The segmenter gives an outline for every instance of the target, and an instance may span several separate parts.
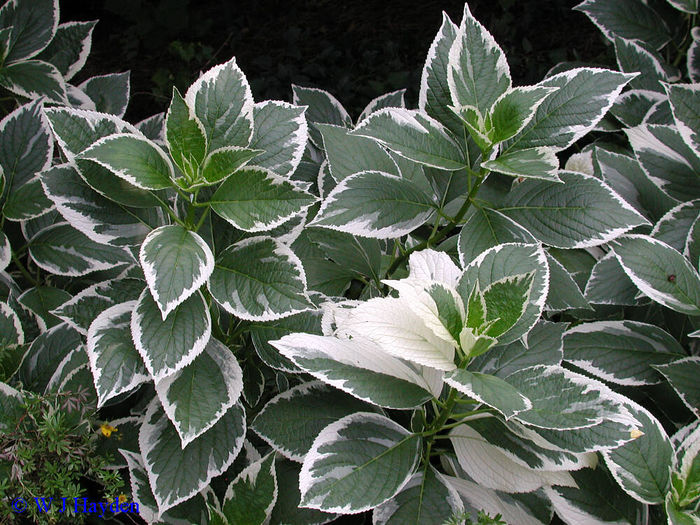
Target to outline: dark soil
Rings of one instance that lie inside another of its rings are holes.
[[[132,98],[126,119],[136,121],[166,109],[173,85],[184,91],[201,71],[234,56],[250,81],[256,100],[271,99],[291,100],[290,83],[323,88],[332,92],[355,117],[373,97],[392,90],[408,88],[408,106],[415,106],[421,70],[428,49],[441,23],[441,11],[445,11],[456,24],[461,20],[464,3],[456,0],[411,2],[397,0],[341,2],[330,0],[269,0],[249,1],[213,0],[62,0],[61,21],[99,19],[94,35],[92,54],[78,80],[92,75],[131,70]],[[583,14],[571,10],[577,0],[471,0],[471,12],[489,29],[506,52],[516,85],[536,83],[555,63],[566,60],[602,60],[606,50],[599,33]]]

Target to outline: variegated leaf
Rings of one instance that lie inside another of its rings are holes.
[[[231,465],[242,448],[246,430],[245,414],[242,405],[235,405],[210,429],[186,447],[182,449],[179,436],[156,399],[148,407],[139,434],[139,447],[148,476],[150,486],[158,506],[158,512],[162,513],[181,502],[187,500],[207,486],[212,479],[221,474]]]
[[[681,359],[665,365],[656,365],[655,367],[668,381],[685,404],[695,415],[700,417],[700,389],[698,386],[697,375],[700,370],[700,358],[693,356]]]
[[[199,353],[191,363],[176,372],[157,381],[155,385],[156,392],[166,414],[174,426],[180,438],[183,449],[216,424],[239,399],[243,388],[243,376],[241,368],[232,352],[225,345],[214,338],[210,338],[203,352]]]
[[[133,341],[149,372],[157,382],[183,368],[193,361],[205,348],[211,336],[211,318],[206,304],[201,294],[197,292],[175,307],[164,320],[158,307],[147,288],[142,293],[132,313],[131,326]]]
[[[125,72],[94,76],[81,83],[78,88],[87,94],[94,103],[96,110],[103,113],[114,115],[120,118],[124,116],[130,97],[130,72]]]
[[[136,300],[115,305],[103,311],[91,324],[87,334],[87,353],[98,397],[98,407],[103,405],[108,400],[130,390],[151,379],[133,342],[131,335],[130,323],[132,311],[136,304]]]
[[[345,108],[342,105],[333,95],[324,90],[320,89],[300,86],[292,84],[293,105],[302,106],[307,106],[306,114],[306,118],[310,124],[309,129],[309,137],[313,145],[318,148],[322,148],[323,144],[320,134],[315,124],[330,124],[347,127],[352,127],[352,119]]]
[[[535,115],[519,134],[504,144],[504,152],[513,149],[525,149],[543,146],[549,146],[559,150],[565,149],[594,128],[607,112],[620,94],[625,85],[635,76],[605,69],[585,68],[577,68],[554,75],[539,83],[539,87],[558,88],[558,90],[547,97],[538,107]]]
[[[669,334],[657,326],[626,320],[628,321],[600,321],[578,325],[568,330],[564,336],[564,359],[582,369],[609,382],[629,386],[636,386],[659,383],[662,378],[651,368],[655,365],[663,365],[682,357],[685,353],[679,343]]]
[[[493,283],[504,279],[527,275],[534,272],[531,288],[524,310],[515,323],[503,333],[497,335],[499,344],[512,342],[525,334],[532,328],[539,318],[543,310],[548,292],[549,280],[549,269],[544,251],[541,246],[515,243],[509,243],[498,245],[485,251],[469,264],[460,279],[458,290],[465,304],[468,302],[474,288],[478,284],[479,290],[485,290]]]
[[[85,64],[91,49],[92,33],[97,21],[88,21],[84,22],[68,22],[58,25],[55,35],[47,47],[42,50],[36,58],[53,64],[60,72],[66,81],[70,80]]]
[[[372,411],[372,406],[320,381],[313,381],[298,385],[276,396],[268,402],[251,423],[251,428],[275,450],[289,459],[301,463],[309,451],[315,438],[327,425],[355,412]],[[309,414],[313,414],[313,418],[308,418]]]
[[[590,427],[612,419],[620,413],[625,413],[618,396],[602,383],[558,366],[539,365],[516,371],[507,377],[506,381],[531,400],[533,409],[518,412],[513,418],[529,425],[549,430],[572,430]]]
[[[538,147],[506,152],[492,160],[486,161],[481,163],[481,167],[493,171],[516,177],[542,179],[557,182],[561,182],[558,176],[559,161],[555,154],[553,149],[548,147]]]
[[[457,107],[474,106],[483,116],[490,109],[499,97],[511,87],[511,76],[505,54],[485,27],[473,17],[467,4],[465,4],[463,17],[450,50],[447,72],[447,79],[453,105]]]
[[[239,229],[250,232],[268,231],[282,224],[294,216],[302,212],[316,201],[316,197],[300,189],[289,181],[265,168],[248,167],[236,171],[221,184],[210,200],[212,210]]]
[[[584,468],[595,468],[598,462],[597,454],[591,453],[576,454],[552,448],[546,442],[528,437],[520,436],[510,428],[512,422],[504,422],[501,418],[493,415],[468,419],[465,423],[486,441],[518,465],[536,471],[552,472],[563,471],[575,471]]]
[[[688,146],[692,148],[696,155],[700,155],[700,120],[698,116],[698,109],[700,109],[700,93],[698,86],[694,84],[677,84],[671,85],[665,84],[664,87],[669,98],[669,101],[678,130]]]
[[[427,322],[408,305],[409,299],[387,297],[371,299],[349,310],[347,314],[336,318],[336,333],[342,337],[365,338],[376,344],[387,354],[424,366],[447,371],[455,369],[454,356],[456,343],[447,341],[436,335],[430,325],[430,318]]]
[[[0,201],[7,206],[4,201],[12,199],[14,194],[35,179],[36,175],[50,166],[53,154],[53,142],[47,118],[42,113],[42,101],[36,101],[21,106],[5,117],[0,123],[0,168],[6,183],[0,194]],[[32,203],[24,201],[18,203],[20,211]],[[41,194],[42,202],[46,202],[46,198]]]
[[[600,172],[603,181],[607,184],[621,197],[643,215],[654,222],[676,205],[677,201],[662,191],[647,175],[635,158],[627,155],[611,152],[596,148],[593,157],[596,173]]]
[[[496,376],[459,369],[446,374],[444,379],[445,383],[466,395],[497,410],[507,419],[521,411],[532,408],[532,404],[528,399],[509,384]]]
[[[648,224],[648,221],[607,186],[595,177],[574,172],[560,171],[559,176],[564,185],[553,181],[526,180],[511,190],[499,211],[510,217],[544,243],[561,248],[581,248],[595,246],[611,241],[636,226]]]
[[[171,102],[165,117],[165,137],[168,149],[176,165],[191,179],[195,179],[198,173],[198,168],[202,163],[207,152],[207,138],[203,124],[194,113],[193,109],[188,105],[177,89],[174,86]]]
[[[4,271],[10,263],[12,255],[11,245],[9,240],[4,232],[0,231],[0,272]]]
[[[448,107],[453,105],[448,83],[448,74],[449,52],[455,39],[458,28],[449,18],[447,14],[443,13],[442,24],[430,47],[422,72],[418,104],[418,108],[437,120],[458,136],[463,132],[463,125],[461,121]]]
[[[648,48],[638,41],[615,37],[614,42],[618,65],[621,71],[631,73],[639,72],[641,74],[630,82],[630,88],[653,91],[663,93],[662,83],[673,79],[677,80],[681,77],[678,71],[673,71],[671,67],[667,65],[662,57],[652,49]]]
[[[640,291],[655,301],[674,310],[690,315],[700,315],[700,278],[697,272],[681,254],[666,244],[649,236],[639,235],[627,235],[616,240],[613,244],[615,254],[624,270]]]
[[[357,120],[358,123],[375,111],[389,107],[406,108],[405,97],[406,89],[399,89],[379,96],[370,101],[360,114]]]
[[[540,491],[526,494],[510,494],[490,489],[461,477],[445,476],[450,486],[455,489],[462,499],[465,505],[470,505],[472,512],[472,516],[476,516],[479,510],[483,510],[494,516],[500,514],[507,523],[516,523],[520,525],[542,525],[551,522],[552,513],[548,502]]]
[[[386,417],[377,414],[358,412],[329,425],[316,438],[311,449],[305,458],[300,475],[301,506],[320,509],[328,512],[357,513],[373,508],[394,496],[409,480],[418,461],[421,439]]]
[[[287,179],[295,172],[301,161],[306,145],[308,137],[308,127],[304,106],[297,106],[284,102],[271,100],[255,104],[253,110],[254,124],[254,132],[248,147],[264,151],[255,158],[255,165],[265,168]]]
[[[139,188],[147,190],[157,190],[171,187],[174,176],[174,169],[169,157],[154,143],[144,137],[130,134],[114,134],[100,139],[80,154],[78,158],[94,161],[122,179]]]
[[[673,126],[643,124],[634,128],[624,130],[639,162],[643,170],[654,183],[672,198],[681,201],[700,197],[700,183],[696,175],[700,167],[700,159],[694,151],[684,141],[680,132]]]
[[[28,60],[13,63],[4,66],[0,72],[0,86],[19,96],[33,100],[44,97],[52,102],[60,104],[68,104],[68,98],[65,81],[58,69],[52,64],[39,60]]]
[[[59,19],[59,0],[38,0],[30,2],[19,0],[10,0],[4,4],[0,10],[0,27],[6,27],[13,26],[13,33],[10,42],[10,47],[6,54],[5,61],[12,62],[33,57],[43,50],[50,43],[57,31]]]
[[[17,299],[17,302],[27,311],[31,313],[36,321],[40,331],[43,332],[61,322],[62,320],[55,316],[51,311],[72,298],[70,293],[62,289],[44,285],[27,288]]]
[[[656,49],[662,48],[671,38],[668,28],[664,20],[649,5],[633,0],[617,0],[612,3],[601,0],[585,0],[574,8],[586,14],[590,19],[601,31],[605,37],[612,41],[617,36],[631,40],[640,40],[648,43]]]
[[[414,110],[395,108],[386,108],[370,115],[353,130],[352,134],[368,137],[374,139],[389,149],[406,158],[424,165],[446,170],[458,170],[463,168],[467,165],[465,156],[457,143],[442,124],[425,114]]]
[[[326,197],[316,217],[309,225],[328,228],[364,237],[377,238],[397,238],[409,233],[427,221],[434,211],[434,205],[429,196],[416,184],[409,180],[393,175],[377,171],[362,171],[343,179]]]
[[[161,312],[163,319],[180,304],[189,297],[207,281],[214,268],[214,259],[211,250],[199,235],[178,225],[167,225],[151,231],[140,248],[139,259],[152,296]]]
[[[24,331],[20,319],[14,310],[5,302],[0,302],[0,326],[2,329],[0,339],[0,348],[5,349],[9,347],[13,347],[24,344]]]
[[[496,210],[483,207],[475,210],[460,231],[458,242],[458,251],[461,263],[464,267],[484,251],[503,243],[516,242],[533,244],[538,241],[523,227],[505,215]]]
[[[240,472],[227,488],[221,507],[221,512],[229,524],[239,524],[262,525],[268,521],[277,500],[278,488],[275,466],[275,453],[271,452],[259,460],[252,463]]]
[[[565,523],[576,524],[582,523],[599,524],[617,524],[621,525],[636,522],[638,516],[646,512],[640,504],[625,494],[609,473],[602,466],[595,469],[584,469],[571,473],[578,487],[551,486],[545,488],[545,494],[550,501],[556,513]]]
[[[98,164],[91,161],[77,159],[76,157],[98,140],[113,134],[128,133],[138,135],[138,129],[119,118],[109,114],[64,107],[45,108],[45,113],[57,142],[68,162],[76,167],[81,177],[94,189],[107,198],[123,205],[142,208],[160,205],[157,198],[149,191],[133,186]]]
[[[40,231],[29,240],[29,253],[38,266],[47,271],[56,275],[75,276],[85,275],[100,270],[106,270],[134,262],[131,255],[123,248],[99,244],[93,241],[77,230],[64,222],[46,227]]]
[[[510,89],[498,97],[485,116],[485,127],[488,138],[494,144],[502,142],[515,136],[531,121],[541,103],[552,93],[557,91],[558,87],[524,86]]]
[[[298,367],[317,378],[358,398],[376,405],[399,409],[413,408],[419,406],[432,397],[429,378],[424,377],[425,370],[385,353],[376,345],[369,341],[356,338],[352,340],[308,334],[290,334],[270,343]],[[376,384],[382,384],[381,390],[376,388]]]
[[[249,320],[266,321],[283,318],[313,307],[307,295],[306,276],[301,262],[291,249],[271,237],[252,237],[231,245],[219,254],[212,274],[208,282],[209,291],[217,302],[229,312],[243,319]]]
[[[64,322],[48,330],[35,338],[24,355],[15,377],[22,382],[24,388],[36,392],[43,392],[50,381],[58,365],[69,353],[82,346],[83,341],[79,333]]]
[[[185,97],[188,106],[193,110],[204,126],[207,136],[209,149],[212,150],[227,146],[236,146],[245,147],[249,145],[253,132],[253,97],[247,80],[234,58],[224,64],[218,65],[204,73],[187,91]]]
[[[327,124],[318,124],[317,127],[321,133],[331,175],[336,182],[340,182],[354,174],[365,171],[379,171],[394,175],[399,175],[399,170],[396,164],[387,151],[376,141],[369,138],[352,134],[350,130],[344,127]]]
[[[460,466],[479,484],[492,489],[512,493],[532,492],[543,486],[552,485],[576,486],[569,473],[565,471],[543,470],[537,470],[524,466],[510,458],[505,452],[488,442],[477,431],[467,424],[462,424],[450,431],[450,440],[455,450]]]
[[[125,277],[100,282],[86,288],[59,306],[52,310],[52,314],[65,321],[83,335],[87,335],[87,331],[94,320],[101,312],[110,307],[125,302],[136,301],[145,287],[145,283],[141,280],[133,278]]]
[[[74,167],[69,164],[60,164],[43,171],[40,176],[44,192],[53,203],[60,214],[69,224],[95,242],[117,246],[125,246],[140,245],[151,230],[152,226],[161,222],[161,216],[158,209],[146,209],[128,208],[100,195],[83,180]]]
[[[605,451],[602,454],[606,464],[615,479],[625,492],[638,501],[652,505],[663,503],[671,483],[671,470],[674,459],[674,450],[670,440],[660,422],[646,409],[634,402],[628,401],[627,405],[632,414],[640,423],[640,435],[633,440],[613,450]]]
[[[402,523],[410,523],[416,525],[431,525],[444,522],[453,516],[458,515],[465,509],[458,494],[441,473],[431,466],[414,474],[410,479],[394,497],[374,509],[373,514],[373,525],[388,525]]]

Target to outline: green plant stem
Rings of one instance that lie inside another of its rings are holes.
[[[446,422],[449,418],[456,402],[458,393],[457,389],[451,388],[447,399],[445,402],[444,406],[439,413],[436,419],[431,424],[429,429],[425,433],[425,435],[433,438],[438,432],[442,430]]]
[[[690,34],[690,28],[694,27],[696,15],[688,15],[689,21],[689,29],[680,44],[681,45],[676,46],[674,45],[678,53],[675,58],[672,64],[674,67],[678,67],[683,59],[683,58],[687,56],[687,52],[693,40]]]
[[[23,265],[20,260],[17,256],[13,250],[11,257],[13,261],[24,277],[31,283],[35,286],[39,286],[40,285],[39,281],[34,278]]]
[[[385,276],[388,277],[414,252],[422,250],[438,243],[447,237],[463,218],[469,209],[474,198],[475,197],[486,174],[482,172],[477,181],[471,189],[464,203],[455,216],[443,229],[438,232],[434,230],[428,239],[407,250],[401,255],[394,260],[387,270]]]
[[[204,211],[201,218],[200,219],[194,229],[195,233],[196,231],[197,233],[202,226],[209,213],[210,209],[208,206]]]

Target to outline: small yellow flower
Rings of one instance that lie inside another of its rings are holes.
[[[121,504],[127,502],[128,497],[124,494],[120,494],[118,498],[119,503]]]
[[[111,436],[112,432],[114,432],[118,431],[118,428],[112,426],[107,423],[103,423],[100,427],[100,430],[103,435],[104,436],[109,438]]]

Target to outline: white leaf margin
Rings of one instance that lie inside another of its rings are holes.
[[[12,254],[11,246],[10,242],[8,238],[4,232],[0,231],[0,271],[4,271],[9,265],[11,260]]]
[[[696,84],[676,84],[674,85],[663,83],[663,88],[665,89],[677,129],[686,144],[696,155],[700,156],[700,134],[697,130],[693,130],[687,123],[678,116],[676,107],[671,101],[671,91],[680,91],[689,92],[694,96],[695,100],[700,100],[700,85]]]
[[[534,249],[534,253],[528,256],[530,259],[533,255],[536,257],[537,269],[544,269],[543,286],[538,298],[533,301],[534,279],[531,287],[529,299],[521,316],[512,327],[498,337],[499,344],[511,342],[509,334],[516,327],[520,332],[525,328],[524,337],[526,337],[529,332],[539,320],[541,314],[544,310],[549,292],[550,278],[550,269],[547,259],[547,255],[541,243],[503,243],[486,250],[473,259],[465,269],[465,274],[470,267],[476,267],[477,276],[480,270],[479,268],[487,256],[492,253],[495,255],[505,248],[513,247]],[[533,303],[539,311],[539,315],[533,317],[532,323],[528,327],[520,327],[518,326],[527,310]]]
[[[94,28],[98,21],[94,20],[92,21],[72,21],[63,23],[58,25],[57,29],[68,28],[79,26],[90,26],[86,35],[81,41],[80,50],[78,54],[78,58],[68,68],[67,72],[63,75],[65,80],[68,81],[72,79],[84,66],[91,51],[92,39],[92,35]]]
[[[498,492],[467,480],[451,476],[443,476],[450,485],[465,501],[469,503],[472,507],[482,509],[493,515],[501,514],[506,522],[521,525],[544,525],[541,521],[533,516],[515,500],[508,502],[504,500]]]
[[[292,101],[294,105],[303,106],[300,101],[299,97],[296,90],[299,89],[314,92],[319,94],[328,100],[333,107],[337,110],[341,118],[341,120],[349,126],[352,124],[352,119],[346,110],[336,97],[327,91],[318,88],[306,87],[292,84],[292,92],[293,96]]]
[[[66,271],[52,264],[48,264],[44,261],[38,261],[32,255],[32,259],[40,268],[52,274],[73,277],[80,277],[96,271],[105,270],[109,270],[121,265],[127,264],[132,258],[131,252],[125,248],[105,245],[106,248],[124,251],[125,257],[124,259],[120,261],[111,261],[95,259],[89,256],[84,252],[76,252],[73,250],[58,249],[54,244],[51,249],[54,253],[58,252],[67,253],[72,256],[82,259],[89,268],[85,270],[78,270],[74,268],[68,268]],[[47,231],[68,226],[73,227],[66,222],[59,222],[50,225],[40,230],[29,240],[29,244],[40,235],[45,235]],[[94,242],[89,237],[85,236],[90,242]],[[81,235],[85,234],[75,229]]]
[[[256,417],[265,413],[268,408],[282,401],[287,401],[295,397],[303,396],[312,390],[326,387],[327,384],[324,381],[317,380],[306,382],[295,386],[270,399]],[[283,456],[291,460],[299,463],[303,463],[304,457],[285,447],[279,443],[271,436],[264,434],[253,425],[251,428],[258,436],[266,442],[277,452]]]
[[[265,180],[272,186],[280,186],[289,185],[292,192],[303,195],[309,198],[311,202],[302,206],[298,211],[293,211],[285,215],[281,215],[269,222],[264,222],[257,219],[251,227],[244,226],[234,219],[224,217],[217,212],[222,218],[235,227],[244,231],[251,233],[257,233],[266,232],[279,226],[306,211],[317,202],[317,197],[310,193],[300,184],[285,177],[280,175],[268,168],[260,167],[252,164],[238,169],[236,173],[249,172],[259,172],[265,174]],[[220,202],[214,201],[215,205]],[[207,162],[208,158],[204,161]]]
[[[387,114],[391,123],[399,128],[406,127],[426,137],[439,137],[443,144],[449,144],[456,151],[461,152],[461,148],[451,136],[446,127],[428,114],[416,110],[389,107],[381,109],[369,115],[352,130],[351,134],[362,136],[376,141],[398,155],[411,161],[415,161],[397,148],[393,143],[378,138],[371,135],[363,134],[363,130],[368,126],[373,119],[382,118]],[[438,157],[431,154],[432,157],[443,158],[451,163],[451,170],[457,170],[466,167],[465,162],[443,157]],[[442,170],[449,169],[444,166],[423,160],[419,163]]]
[[[460,465],[478,484],[491,489],[512,493],[531,492],[545,486],[553,484],[567,486],[577,486],[567,470],[554,471],[536,470],[524,466],[510,458],[503,450],[491,444],[474,429],[467,424],[462,424],[451,430],[449,435]]]
[[[482,51],[491,55],[498,54],[496,70],[500,78],[505,77],[508,81],[508,89],[513,85],[509,66],[505,54],[493,36],[471,13],[469,6],[465,2],[463,17],[448,55],[447,81],[453,105],[459,107],[463,105],[456,97],[457,90],[455,76],[459,71],[460,77],[462,70],[461,64],[463,53],[468,55],[472,52],[468,47],[469,42],[467,38],[467,23],[479,32],[481,41],[479,45],[484,44],[486,48]],[[463,76],[459,81],[465,83]],[[467,58],[467,62],[471,63],[471,59]]]

